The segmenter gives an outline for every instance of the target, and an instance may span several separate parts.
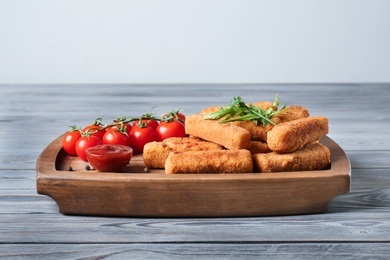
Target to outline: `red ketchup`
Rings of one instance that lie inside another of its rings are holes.
[[[132,148],[124,145],[107,144],[104,144],[91,147],[86,150],[86,155],[88,160],[92,167],[101,172],[121,172],[127,165],[129,163],[132,156],[133,152]]]

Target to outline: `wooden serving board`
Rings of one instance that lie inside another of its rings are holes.
[[[330,149],[332,162],[330,170],[271,173],[211,174],[165,174],[164,170],[150,169],[146,172],[141,154],[135,155],[123,173],[104,173],[84,170],[87,163],[75,157],[67,155],[61,147],[62,135],[51,143],[41,154],[37,161],[36,168],[37,173],[36,178],[37,190],[39,194],[48,195],[56,201],[60,212],[64,214],[110,216],[155,217],[220,217],[282,215],[317,213],[325,212],[330,201],[336,196],[348,192],[350,188],[351,169],[349,160],[345,153],[333,140],[326,136],[320,141]],[[73,167],[73,171],[68,171],[69,167]]]

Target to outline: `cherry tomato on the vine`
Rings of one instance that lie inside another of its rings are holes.
[[[168,117],[171,119],[167,121],[178,121],[183,123],[184,125],[186,117],[183,113],[181,113],[178,111],[172,111],[172,112],[162,115],[162,118]]]
[[[134,125],[132,130],[130,133],[131,146],[135,151],[142,152],[146,143],[157,141],[157,136],[156,132],[152,127],[148,126],[143,127],[138,125]]]
[[[116,126],[113,127],[106,131],[105,135],[104,135],[102,140],[103,144],[116,144],[130,146],[131,143],[129,135],[127,132],[124,133],[120,131]]]
[[[148,126],[154,129],[155,131],[159,124],[160,123],[156,120],[152,119],[142,119],[142,123],[147,124],[147,126]],[[135,120],[133,123],[133,127],[134,126],[139,124],[139,120]]]
[[[77,130],[73,131],[71,131],[65,134],[62,140],[62,146],[66,153],[70,155],[77,155],[76,150],[76,145],[77,141],[81,138],[81,135],[79,131]]]
[[[126,132],[129,135],[131,131],[132,127],[133,126],[129,123],[125,123],[123,124],[119,123],[115,124],[117,125],[110,126],[107,130],[107,131],[118,130],[122,132]]]
[[[186,119],[186,116],[183,114],[179,112],[176,113],[176,115],[178,116],[173,119],[176,120],[177,120],[177,117],[183,122],[181,123],[184,123]]]
[[[91,135],[93,135],[97,137],[98,137],[101,141],[106,131],[105,129],[102,129],[102,126],[96,125],[88,125],[83,130],[82,129],[83,133],[87,133],[87,132]]]
[[[160,122],[160,123],[156,130],[157,134],[157,137],[158,141],[162,141],[166,139],[166,138],[175,137],[186,137],[185,127],[184,124],[178,121],[166,122],[162,121],[164,122]]]
[[[80,158],[85,161],[88,161],[86,155],[85,151],[87,148],[102,144],[102,141],[97,137],[93,135],[89,136],[84,136],[79,139],[76,144],[76,152],[79,158]]]

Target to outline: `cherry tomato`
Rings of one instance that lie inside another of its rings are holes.
[[[177,117],[174,118],[174,120],[178,120],[177,119],[178,116],[179,118],[182,122],[183,123],[185,123],[186,118],[185,115],[179,112],[176,113]]]
[[[90,136],[84,136],[79,139],[76,144],[76,152],[79,158],[80,158],[85,161],[88,161],[86,155],[85,150],[91,147],[102,144],[102,141],[97,137],[92,135]]]
[[[122,132],[126,132],[129,135],[131,131],[132,127],[133,126],[129,123],[121,124],[119,123],[115,125],[108,128],[107,131],[111,131],[116,129],[117,130],[122,130]]]
[[[138,125],[134,125],[132,130],[130,133],[131,146],[135,151],[142,152],[146,143],[157,141],[157,136],[156,132],[152,127],[148,126],[142,127]]]
[[[102,129],[102,126],[96,125],[88,125],[83,130],[82,129],[83,133],[87,133],[88,130],[91,136],[92,135],[98,137],[101,141],[106,131],[105,129],[101,130],[99,129]]]
[[[151,119],[142,119],[142,123],[148,124],[146,125],[154,129],[155,131],[157,127],[158,127],[159,123],[157,120]],[[139,121],[140,120],[135,120],[133,124],[133,126],[138,125]]]
[[[103,144],[114,144],[130,146],[131,142],[129,136],[129,134],[121,132],[118,128],[114,127],[106,131],[105,135],[104,135],[102,140]]]
[[[62,146],[66,153],[70,155],[77,155],[76,150],[76,145],[77,141],[81,138],[81,135],[79,131],[72,131],[67,133],[66,133],[62,140]]]
[[[156,130],[157,134],[157,137],[158,141],[162,141],[167,138],[174,137],[186,137],[185,127],[182,123],[178,121],[166,122],[162,121],[164,122],[160,122],[160,123]]]
[[[185,119],[186,119],[185,115],[181,113],[178,111],[172,111],[172,112],[162,115],[162,118],[167,117],[168,117],[168,116],[172,118],[171,120],[167,120],[170,121],[178,121],[183,123],[183,124],[185,123]]]

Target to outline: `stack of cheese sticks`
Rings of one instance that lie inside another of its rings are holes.
[[[169,174],[184,173],[236,173],[269,172],[303,171],[308,170],[320,170],[328,168],[330,164],[330,152],[328,148],[320,143],[319,139],[328,133],[328,119],[322,116],[310,116],[306,108],[299,106],[288,106],[281,113],[271,118],[273,124],[261,125],[248,120],[223,123],[218,120],[205,119],[204,115],[217,110],[221,107],[210,107],[203,110],[198,114],[186,116],[185,127],[188,137],[167,139],[162,142],[153,142],[145,145],[143,156],[145,165],[150,168],[165,168],[165,172]],[[252,104],[266,110],[272,106],[272,102],[258,102]]]

